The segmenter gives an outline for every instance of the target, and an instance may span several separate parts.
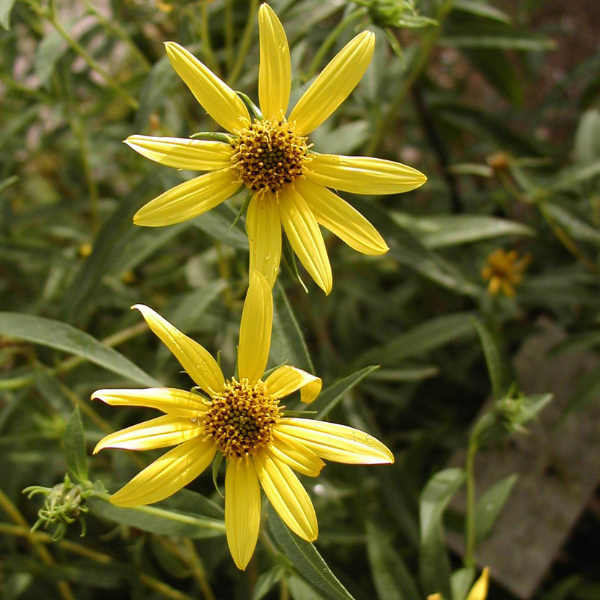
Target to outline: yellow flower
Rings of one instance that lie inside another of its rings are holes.
[[[224,141],[134,135],[125,140],[129,146],[147,158],[174,168],[209,172],[167,191],[143,207],[134,217],[134,224],[152,227],[166,226],[193,218],[213,208],[233,195],[244,184],[251,195],[246,224],[250,247],[250,273],[257,268],[273,286],[279,268],[283,229],[293,249],[308,272],[327,294],[332,288],[332,272],[319,224],[328,229],[357,251],[372,255],[387,253],[388,246],[372,225],[357,211],[328,188],[359,194],[394,194],[415,189],[426,181],[426,177],[415,169],[393,161],[373,158],[319,154],[312,151],[307,136],[327,119],[354,89],[369,65],[374,49],[375,35],[367,31],[358,35],[346,45],[309,87],[286,119],[291,87],[291,67],[288,43],[282,25],[271,8],[264,3],[259,9],[260,62],[258,91],[263,118],[252,121],[246,105],[236,93],[184,48],[173,42],[167,42],[166,48],[171,64],[209,115],[229,133]]]
[[[501,248],[490,255],[487,259],[486,264],[481,273],[484,280],[489,280],[488,291],[490,295],[496,296],[501,290],[506,297],[514,297],[516,294],[515,286],[521,284],[523,277],[523,272],[531,260],[531,255],[528,254],[519,259],[517,251],[513,250],[507,252]]]
[[[323,459],[350,464],[390,464],[395,460],[389,449],[367,433],[339,424],[285,416],[280,400],[300,389],[302,402],[312,402],[320,392],[322,383],[320,379],[300,369],[286,365],[278,368],[262,381],[270,349],[273,309],[271,290],[264,276],[254,271],[242,314],[238,355],[239,379],[225,379],[218,364],[203,347],[185,335],[148,307],[136,304],[151,329],[170,349],[198,387],[198,393],[169,388],[99,390],[91,396],[112,405],[149,407],[164,411],[165,415],[111,434],[99,442],[93,453],[105,448],[144,450],[178,445],[142,471],[110,499],[114,505],[128,507],[154,503],[170,496],[200,475],[219,451],[227,460],[225,483],[225,518],[227,541],[236,565],[243,570],[252,556],[258,537],[261,507],[260,485],[286,525],[302,538],[311,541],[317,539],[318,525],[312,502],[293,470],[310,477],[316,477],[324,465]]]
[[[489,568],[485,566],[480,577],[472,587],[466,599],[467,600],[486,600],[489,586]],[[428,600],[442,600],[441,594],[437,593],[428,596]]]

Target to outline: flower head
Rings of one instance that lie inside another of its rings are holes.
[[[375,35],[367,31],[358,35],[347,44],[312,83],[286,118],[291,86],[291,67],[288,43],[282,25],[271,8],[265,3],[259,9],[260,60],[258,92],[262,117],[253,119],[241,97],[184,48],[173,42],[166,43],[167,54],[174,68],[209,115],[228,132],[223,141],[134,135],[125,140],[129,146],[149,159],[174,168],[207,172],[164,193],[140,209],[134,218],[135,224],[152,227],[165,226],[193,218],[217,206],[245,186],[251,196],[246,221],[250,247],[250,272],[261,271],[272,287],[279,268],[282,243],[282,227],[293,249],[308,272],[327,294],[332,288],[332,272],[319,224],[324,226],[357,251],[371,255],[384,254],[389,248],[372,225],[349,204],[328,188],[360,194],[393,194],[413,190],[426,182],[426,177],[415,169],[390,160],[313,153],[307,136],[330,116],[354,89],[369,65],[374,49]]]
[[[531,260],[531,255],[527,254],[519,260],[518,252],[514,250],[507,252],[501,248],[490,255],[487,259],[486,264],[481,273],[484,280],[489,281],[488,290],[489,294],[493,296],[497,295],[501,291],[506,297],[514,297],[516,293],[515,287],[521,283],[523,278],[523,272]]]
[[[136,305],[151,329],[170,349],[196,384],[200,393],[168,388],[99,390],[91,396],[112,405],[149,407],[161,410],[165,415],[108,435],[98,443],[94,452],[107,448],[144,450],[177,445],[142,471],[110,498],[113,504],[126,507],[149,504],[165,499],[189,483],[205,470],[219,451],[227,461],[225,484],[225,519],[227,540],[236,565],[243,570],[253,554],[259,530],[261,501],[260,485],[285,524],[299,536],[309,541],[316,539],[318,530],[316,515],[310,498],[293,471],[312,477],[317,476],[324,465],[323,459],[352,464],[390,464],[395,460],[388,448],[367,433],[342,425],[286,416],[280,400],[300,389],[302,402],[311,402],[320,394],[322,380],[302,370],[288,365],[279,367],[263,380],[270,347],[273,311],[271,289],[264,276],[254,271],[242,313],[238,355],[238,377],[226,380],[217,362],[203,347],[179,331],[162,317],[146,306]]]

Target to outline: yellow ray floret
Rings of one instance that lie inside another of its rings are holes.
[[[312,541],[318,536],[318,524],[312,501],[294,471],[315,478],[324,466],[324,459],[353,464],[391,464],[395,458],[386,446],[368,434],[346,426],[307,419],[286,417],[280,400],[299,390],[303,402],[311,402],[319,395],[322,383],[320,378],[289,365],[279,367],[263,380],[270,349],[273,309],[271,289],[265,277],[256,270],[252,275],[242,314],[238,355],[239,379],[224,379],[221,369],[208,352],[151,309],[142,305],[135,305],[152,330],[169,348],[204,394],[168,388],[99,390],[91,396],[112,405],[148,407],[160,410],[164,415],[108,435],[97,444],[95,452],[107,448],[145,450],[175,446],[143,470],[110,499],[114,505],[128,507],[150,504],[167,498],[199,476],[210,464],[218,451],[227,461],[225,485],[225,526],[228,544],[235,564],[244,570],[254,552],[260,524],[260,487],[288,527],[305,540]]]
[[[355,157],[319,154],[313,150],[307,136],[327,119],[353,91],[369,66],[374,51],[375,37],[371,31],[362,32],[347,43],[316,78],[287,117],[291,85],[291,67],[289,46],[282,24],[269,6],[263,3],[258,14],[260,58],[258,90],[262,118],[253,120],[240,96],[189,52],[174,42],[167,43],[166,48],[171,64],[209,115],[228,132],[220,142],[134,135],[125,141],[129,146],[147,158],[173,168],[208,172],[159,195],[135,214],[134,223],[141,226],[158,227],[182,222],[205,213],[236,193],[239,187],[245,187],[250,197],[246,223],[250,249],[250,271],[259,270],[273,287],[279,269],[283,229],[300,261],[317,284],[328,294],[332,288],[332,276],[320,224],[357,251],[370,255],[384,254],[389,247],[370,223],[332,190],[371,195],[403,193],[418,188],[427,178],[416,169],[393,161],[367,157]]]

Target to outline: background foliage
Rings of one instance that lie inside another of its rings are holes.
[[[569,334],[556,352],[599,347],[600,131],[598,56],[593,26],[598,11],[551,0],[487,3],[476,0],[364,0],[272,0],[290,39],[295,80],[292,100],[356,30],[368,27],[378,34],[373,66],[348,101],[311,138],[320,152],[373,154],[408,163],[429,175],[428,183],[414,193],[382,198],[349,198],[381,231],[392,250],[384,257],[366,258],[327,237],[336,285],[327,299],[306,277],[310,297],[286,268],[277,287],[272,364],[289,361],[323,376],[326,391],[315,404],[319,415],[371,431],[395,450],[395,467],[350,468],[331,464],[310,488],[322,530],[316,548],[294,537],[272,512],[263,542],[246,574],[234,569],[223,536],[221,499],[208,475],[160,506],[141,511],[111,507],[103,486],[112,491],[151,459],[114,450],[89,460],[85,455],[104,434],[141,420],[141,409],[115,411],[87,400],[94,389],[152,384],[187,385],[177,366],[129,307],[138,301],[150,305],[233,367],[242,300],[247,286],[247,245],[242,221],[231,228],[241,197],[187,223],[155,230],[133,227],[132,214],[152,197],[181,180],[181,175],[143,159],[120,142],[131,133],[185,136],[214,127],[169,66],[161,43],[173,39],[191,49],[232,86],[255,97],[258,61],[256,1],[0,0],[0,71],[2,94],[0,140],[0,369],[0,586],[3,598],[191,598],[366,598],[413,600],[439,590],[449,600],[464,600],[474,576],[474,545],[489,533],[516,479],[502,480],[476,505],[472,468],[477,449],[521,428],[551,397],[522,395],[511,362],[544,315]],[[597,499],[536,593],[539,598],[600,598]],[[481,273],[487,257],[501,246],[532,258],[515,298],[488,295]],[[69,497],[71,526],[62,519],[30,535],[43,499],[22,496],[23,487],[61,485],[68,467],[72,481],[54,492],[62,502],[77,481],[85,484]],[[573,388],[567,411],[576,411],[597,399],[600,369],[594,369]],[[468,518],[444,518],[449,499],[467,482]],[[443,529],[464,530],[468,547],[465,559],[446,550]],[[467,468],[445,468],[451,454],[468,446]],[[508,592],[494,587],[492,598],[508,598]],[[85,539],[78,538],[82,519],[88,525]],[[497,403],[480,412],[490,394]]]

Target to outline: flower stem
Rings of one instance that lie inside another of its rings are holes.
[[[324,57],[334,44],[338,38],[351,23],[367,13],[367,8],[361,8],[351,13],[337,25],[325,39],[317,51],[310,65],[307,73],[305,79],[308,80],[312,79],[321,65]]]
[[[475,492],[475,483],[474,464],[478,446],[475,436],[471,435],[468,447],[465,467],[466,473],[466,492],[467,496],[466,503],[465,545],[465,550],[464,563],[466,567],[474,566],[475,532],[475,507],[476,503]]]
[[[258,7],[258,0],[250,0],[247,19],[241,41],[239,45],[237,58],[228,78],[228,84],[233,87],[239,76],[243,67],[244,61],[252,39],[252,35],[254,27],[255,17]]]

